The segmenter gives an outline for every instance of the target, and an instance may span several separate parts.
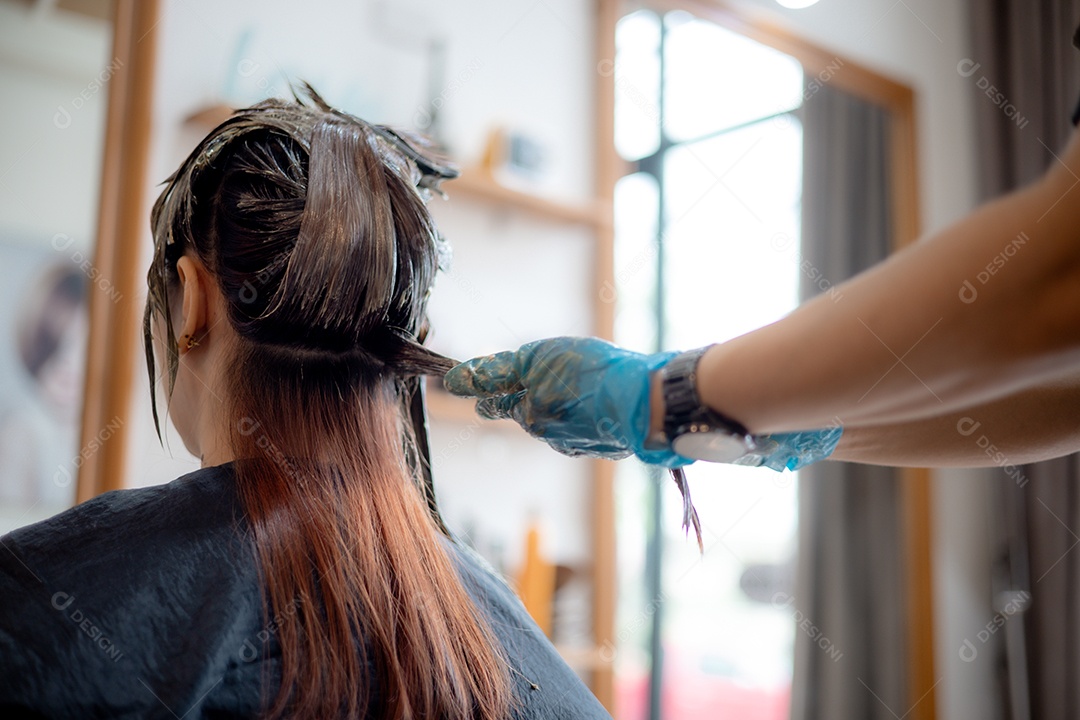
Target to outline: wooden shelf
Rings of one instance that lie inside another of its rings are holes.
[[[233,114],[234,109],[223,103],[217,103],[202,108],[194,112],[184,119],[184,123],[210,131],[215,128],[227,119]]]
[[[595,228],[610,227],[612,222],[610,208],[599,201],[583,204],[573,204],[556,201],[504,186],[483,169],[465,170],[460,177],[446,182],[443,189],[451,200],[458,196],[504,206],[527,213],[539,218],[561,223],[578,224]]]
[[[440,388],[433,388],[429,383],[426,399],[430,420],[465,425],[476,425],[480,427],[501,430],[509,430],[518,429],[517,423],[505,419],[489,420],[478,415],[475,410],[475,400],[455,396]]]
[[[481,201],[525,212],[538,218],[561,223],[577,224],[597,228],[610,228],[612,223],[610,206],[598,200],[583,204],[575,204],[557,201],[501,185],[487,170],[476,168],[463,172],[460,177],[446,182],[444,189],[449,198],[457,196]],[[210,131],[230,117],[235,110],[224,103],[215,103],[196,110],[185,119],[184,123]]]

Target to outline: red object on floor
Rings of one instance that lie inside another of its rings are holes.
[[[790,683],[771,687],[749,686],[733,678],[706,673],[693,663],[678,662],[674,653],[668,652],[665,670],[662,703],[663,720],[787,720],[790,706]],[[620,673],[616,678],[616,720],[648,720],[648,674],[632,676]]]

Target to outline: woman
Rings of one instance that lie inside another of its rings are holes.
[[[424,347],[426,301],[438,262],[439,237],[424,203],[440,164],[423,145],[330,108],[309,88],[310,103],[267,101],[236,114],[210,134],[174,174],[152,211],[155,246],[144,325],[151,384],[155,383],[155,357],[163,359],[170,418],[203,468],[162,487],[112,492],[0,540],[0,708],[53,717],[367,717],[410,718],[607,717],[605,712],[561,660],[507,589],[477,559],[443,535],[420,490],[421,464],[405,407],[417,375],[445,372],[454,363]]]

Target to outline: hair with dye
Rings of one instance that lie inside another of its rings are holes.
[[[149,271],[144,330],[151,389],[157,381],[150,328],[156,315],[164,321],[169,396],[179,366],[169,300],[180,292],[176,261],[185,253],[198,257],[215,279],[237,339],[229,345],[229,396],[225,398],[239,495],[252,533],[270,617],[284,618],[275,631],[281,647],[281,683],[265,708],[270,717],[506,718],[513,703],[507,661],[484,616],[465,591],[421,489],[422,466],[408,414],[409,389],[422,374],[444,374],[454,362],[424,347],[426,301],[439,263],[441,240],[426,206],[430,178],[424,170],[443,162],[423,140],[373,125],[331,108],[308,86],[305,99],[265,101],[238,112],[207,136],[168,181],[151,214],[156,252]]]

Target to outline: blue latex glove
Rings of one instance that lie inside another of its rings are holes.
[[[733,462],[738,465],[767,467],[778,472],[785,470],[795,471],[805,466],[829,457],[835,449],[842,435],[843,429],[840,425],[824,429],[769,435],[754,435],[755,450]]]
[[[516,351],[475,358],[452,368],[445,378],[446,389],[457,395],[480,397],[476,411],[486,418],[513,418],[528,432],[565,455],[620,459],[633,454],[648,463],[673,468],[694,462],[667,449],[645,449],[645,440],[649,427],[649,403],[650,373],[665,364],[675,353],[648,355],[628,351],[596,338],[559,337],[528,343]]]
[[[457,395],[478,397],[477,412],[487,418],[513,418],[528,432],[566,455],[621,459],[633,454],[645,462],[671,468],[684,466],[695,461],[678,455],[669,448],[644,448],[650,420],[649,403],[650,373],[666,364],[677,352],[648,355],[628,351],[596,338],[559,337],[529,343],[516,350],[475,358],[452,368],[445,378],[446,389]],[[759,449],[735,462],[741,465],[766,466],[776,471],[795,470],[829,456],[835,448],[843,429],[838,427],[819,430],[754,437]]]

